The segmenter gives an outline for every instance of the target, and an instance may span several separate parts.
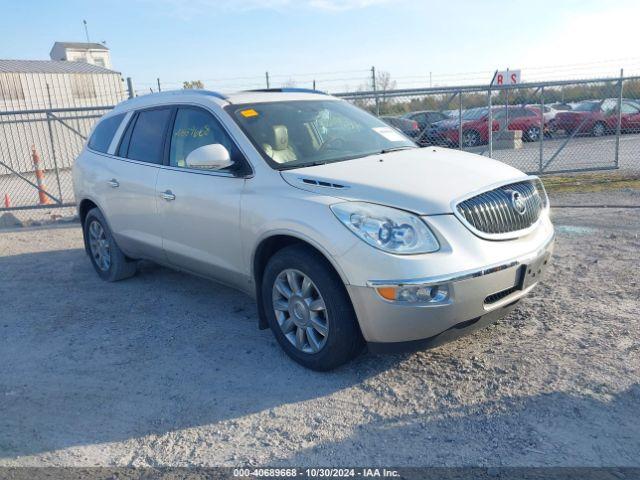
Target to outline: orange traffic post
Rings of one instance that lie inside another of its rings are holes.
[[[4,200],[4,207],[8,209],[11,205],[10,198],[8,193],[5,193]]]
[[[39,204],[44,205],[52,203],[46,193],[46,186],[44,182],[45,175],[44,171],[41,167],[41,161],[39,155],[36,150],[35,145],[32,145],[32,158],[35,169],[36,181],[38,188]]]

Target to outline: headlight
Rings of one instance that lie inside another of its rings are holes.
[[[386,252],[398,254],[416,254],[433,252],[439,250],[439,243],[425,223],[417,216],[401,210],[363,202],[348,202],[336,204],[331,206],[332,211],[345,226],[363,240],[372,246]]]

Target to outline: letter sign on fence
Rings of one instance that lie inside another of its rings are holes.
[[[505,71],[498,71],[495,76],[493,86],[499,87],[503,86],[512,85],[516,85],[520,83],[521,71],[519,70],[507,70]]]

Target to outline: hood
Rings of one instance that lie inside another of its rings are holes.
[[[352,201],[363,201],[395,207],[423,215],[444,214],[452,213],[451,202],[464,196],[500,184],[527,178],[524,173],[501,162],[478,155],[451,149],[429,147],[394,152],[383,155],[376,155],[345,161],[281,171],[282,176],[286,182],[297,188]]]

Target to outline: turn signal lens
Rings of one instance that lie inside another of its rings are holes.
[[[396,300],[396,297],[397,289],[393,287],[382,287],[377,289],[379,295],[388,300],[392,301]]]
[[[388,287],[380,287],[376,289],[380,296],[387,300],[402,303],[435,304],[446,302],[449,298],[449,288],[447,285],[415,286],[408,286]]]

